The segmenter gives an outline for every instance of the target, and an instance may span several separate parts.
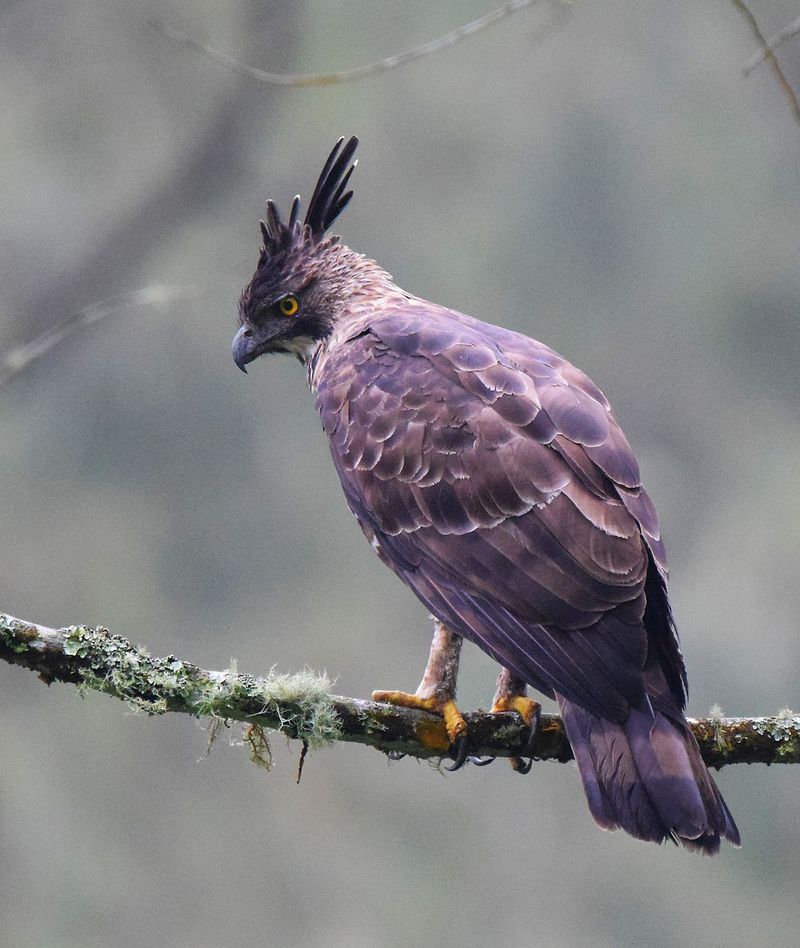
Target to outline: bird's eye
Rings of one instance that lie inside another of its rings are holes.
[[[287,317],[293,316],[299,311],[299,302],[296,296],[292,295],[289,295],[280,300],[279,305],[280,312]]]

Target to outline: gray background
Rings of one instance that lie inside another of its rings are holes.
[[[604,2],[526,11],[436,56],[361,83],[320,89],[266,88],[175,45],[146,24],[152,15],[255,66],[281,71],[326,71],[365,63],[425,41],[491,9],[498,0],[141,3],[22,0],[1,9],[0,347],[16,346],[88,305],[153,283],[192,287],[196,299],[165,308],[130,308],[72,338],[0,392],[1,609],[45,624],[102,623],[150,648],[218,669],[236,658],[242,671],[328,669],[340,693],[365,696],[375,687],[415,688],[430,640],[426,613],[371,553],[346,508],[300,367],[285,357],[260,361],[245,379],[229,359],[238,295],[256,260],[263,200],[308,193],[325,155],[339,134],[362,136],[355,200],[338,228],[350,245],[375,257],[413,292],[542,338],[587,371],[608,394],[638,455],[671,552],[673,596],[691,679],[690,712],[767,713],[800,705],[798,421],[798,153],[800,130],[767,67],[744,81],[739,68],[755,47],[747,27],[730,2]],[[206,735],[195,720],[138,716],[104,697],[79,698],[71,687],[42,687],[29,673],[2,665],[0,672],[0,940],[9,946],[274,945],[785,945],[797,943],[800,856],[799,769],[738,766],[718,778],[742,831],[745,847],[710,861],[595,829],[574,767],[540,763],[524,780],[502,765],[445,776],[409,759],[392,765],[371,749],[341,746],[312,755],[299,788],[293,782],[298,747],[275,738],[276,769],[266,776],[222,740],[204,761]],[[462,675],[463,706],[489,705],[496,669],[469,647]],[[754,3],[767,34],[797,16],[797,3]],[[781,54],[790,78],[800,82],[800,40]]]

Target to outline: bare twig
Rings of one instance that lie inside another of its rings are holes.
[[[756,19],[744,0],[732,0],[732,2],[748,23],[754,36],[764,53],[764,58],[770,62],[774,73],[791,106],[796,118],[800,123],[800,101],[785,75],[774,52],[770,47],[760,28]]]
[[[422,758],[441,757],[448,752],[448,740],[442,719],[425,712],[333,695],[326,677],[306,671],[291,676],[271,673],[262,679],[229,671],[206,671],[172,656],[155,658],[105,629],[76,626],[55,630],[0,614],[0,659],[37,671],[44,682],[62,681],[115,696],[153,715],[171,711],[244,722],[252,732],[253,728],[274,728],[313,747],[337,740],[355,742]],[[800,763],[800,715],[785,711],[771,718],[713,718],[690,722],[707,764],[717,767],[733,763]],[[477,712],[467,714],[469,754],[514,757],[525,754],[529,736],[525,724],[516,713],[493,714]],[[572,755],[560,717],[543,713],[536,733],[536,758],[566,762]],[[257,759],[268,764],[268,747],[258,740]],[[247,740],[253,750],[253,735]]]
[[[136,308],[155,306],[165,306],[198,298],[197,290],[187,287],[173,287],[153,284],[143,288],[87,307],[41,334],[30,342],[10,350],[0,356],[0,387],[6,384],[76,331],[121,312]]]
[[[761,49],[756,52],[751,58],[746,61],[742,67],[743,74],[747,76],[772,53],[774,54],[777,49],[784,43],[799,33],[800,33],[800,16],[793,21],[768,40]]]
[[[296,784],[299,785],[301,780],[305,762],[309,748],[308,740],[303,740],[301,743],[301,749],[298,761],[297,773],[296,774]]]
[[[156,20],[149,21],[151,26],[180,45],[200,53],[212,60],[238,73],[270,85],[295,86],[322,86],[344,83],[361,79],[396,68],[437,52],[481,31],[510,15],[531,6],[542,3],[542,0],[513,0],[513,1],[438,38],[400,53],[369,64],[333,73],[323,74],[291,74],[270,72],[242,63],[213,47],[195,40],[183,33]]]

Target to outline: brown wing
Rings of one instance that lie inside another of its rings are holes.
[[[317,401],[348,502],[379,554],[439,617],[528,682],[548,694],[556,692],[603,716],[622,719],[643,697],[642,672],[648,649],[644,626],[645,584],[651,555],[663,574],[666,566],[655,513],[640,484],[637,463],[602,394],[587,377],[548,348],[528,338],[419,301],[376,319],[369,331],[333,351],[319,381]],[[671,662],[678,643],[665,642]]]

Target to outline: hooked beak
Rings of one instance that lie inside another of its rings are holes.
[[[237,332],[232,343],[232,354],[234,361],[243,373],[247,373],[246,365],[258,357],[264,351],[263,340],[258,339],[252,330],[243,325]]]

